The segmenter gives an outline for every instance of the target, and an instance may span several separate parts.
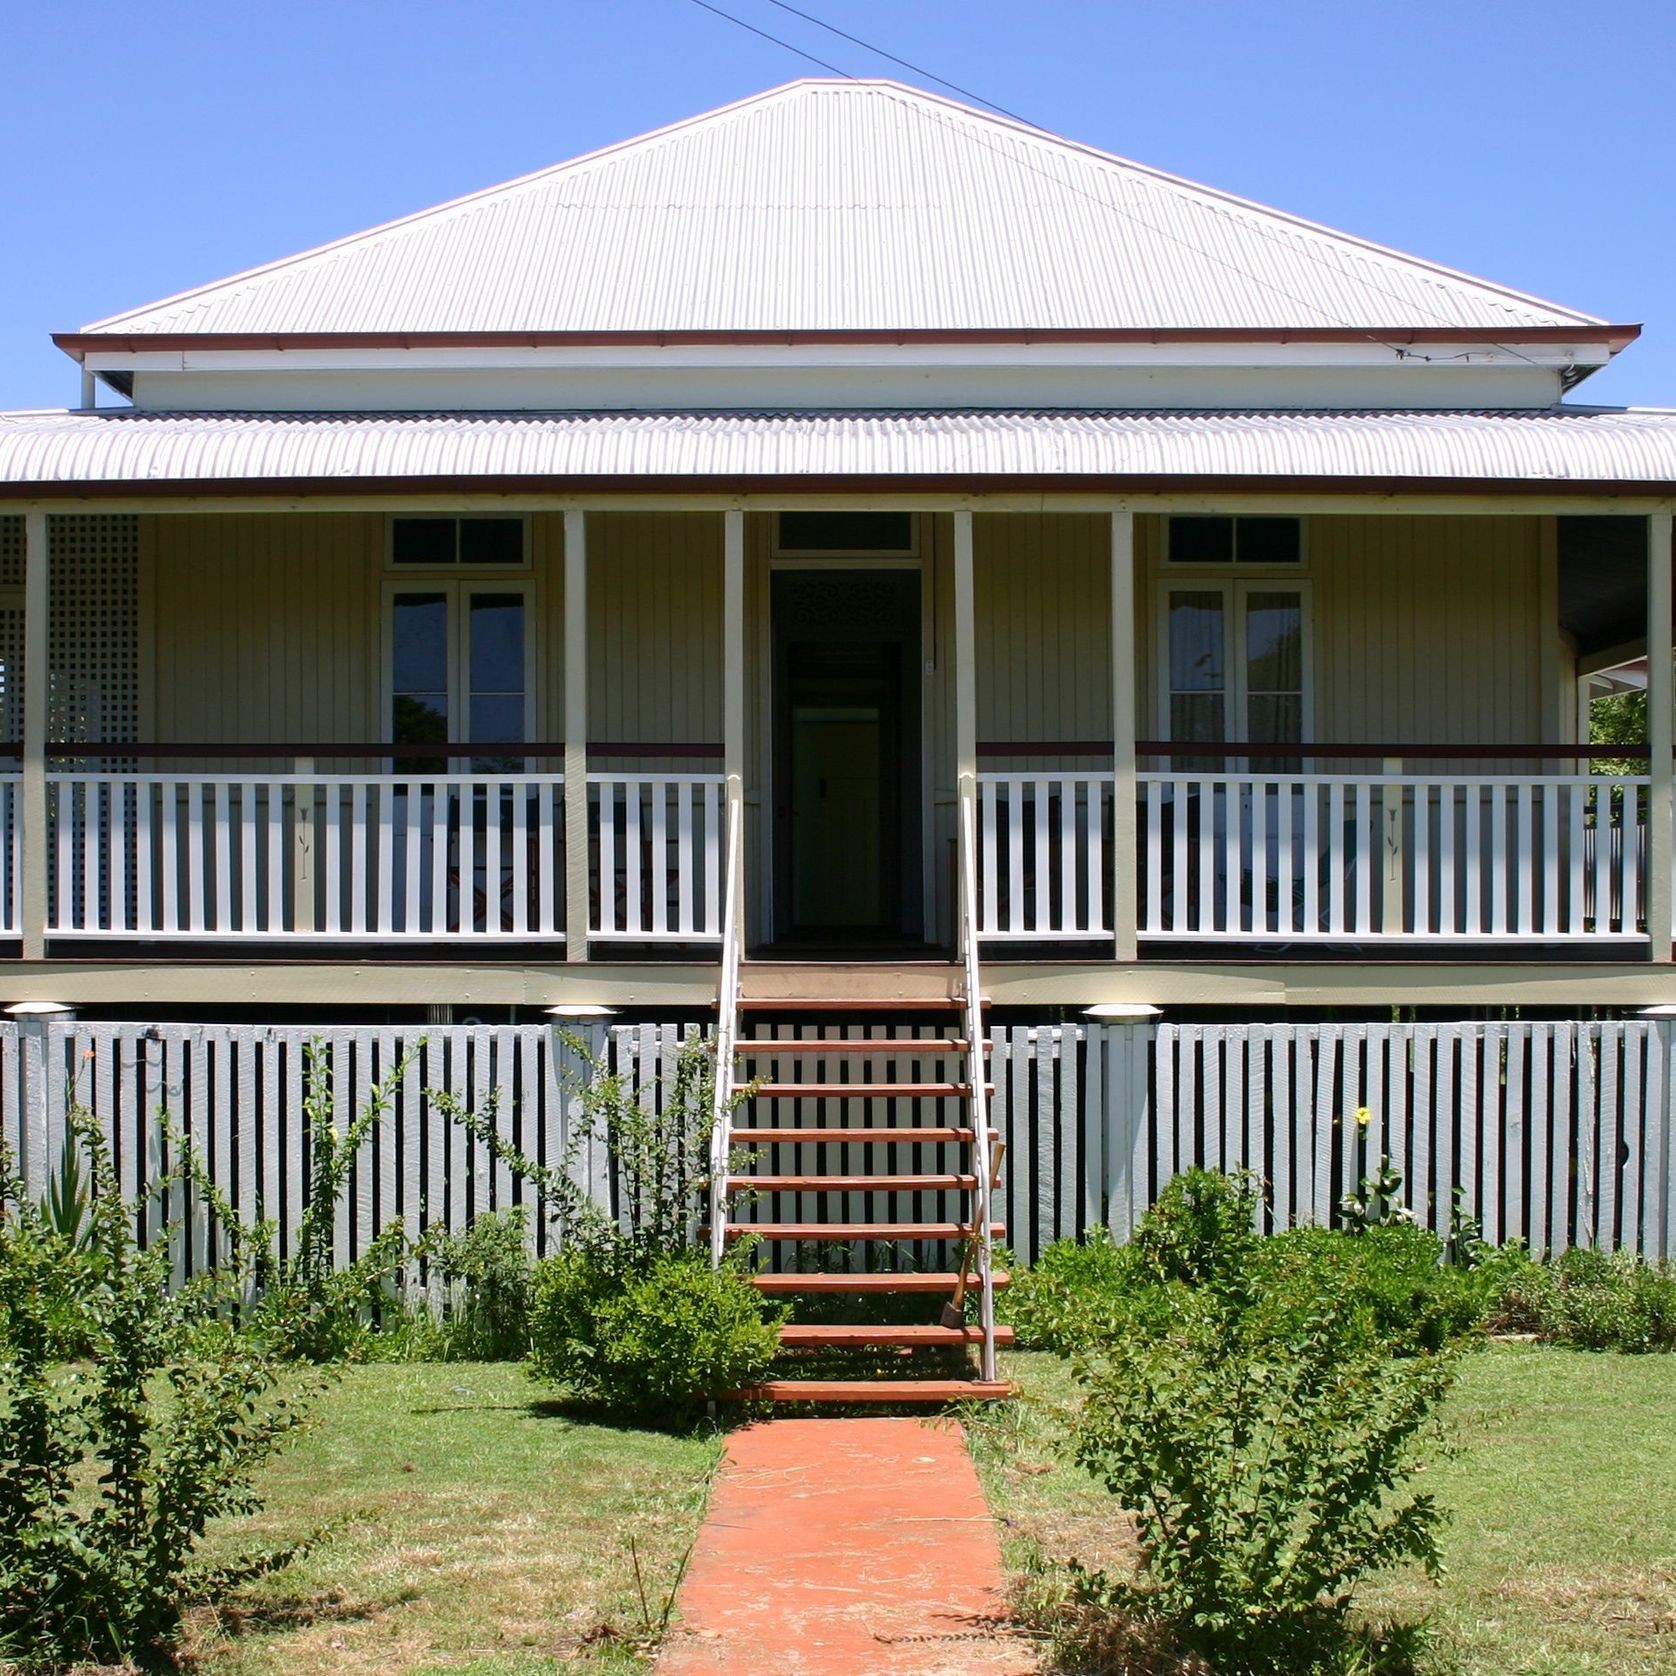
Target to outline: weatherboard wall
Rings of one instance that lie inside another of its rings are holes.
[[[1544,518],[1323,516],[1306,520],[1306,562],[1295,574],[1309,589],[1313,631],[1313,737],[1324,741],[1525,742],[1567,738],[1574,726],[1570,658],[1553,620],[1552,545]],[[169,515],[141,518],[141,735],[163,742],[350,742],[383,738],[383,593],[398,577],[385,566],[385,519],[375,513]],[[596,741],[721,743],[721,516],[662,512],[589,515],[589,737]],[[975,519],[979,739],[1101,742],[1111,737],[1108,521],[1098,514],[1014,514]],[[922,571],[923,709],[930,847],[940,854],[952,837],[952,529],[948,515],[919,515],[913,562]],[[746,670],[751,819],[771,786],[769,577],[775,564],[771,515],[747,516]],[[557,513],[531,517],[536,734],[562,740],[563,519]],[[1137,692],[1143,737],[1166,733],[1156,658],[1163,587],[1198,575],[1162,565],[1163,521],[1145,516],[1137,521]],[[989,767],[1097,767],[1090,758],[989,759]]]

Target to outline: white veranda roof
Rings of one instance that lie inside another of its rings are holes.
[[[720,480],[947,479],[1111,480],[1159,479],[1397,480],[1444,485],[1450,482],[1676,486],[1676,412],[1576,408],[1512,412],[780,412],[371,415],[162,414],[131,410],[0,414],[0,493],[23,494],[94,484],[186,493],[226,485],[259,490],[262,484],[492,479],[498,483],[609,480],[618,488],[640,479]]]
[[[97,335],[616,332],[1423,329],[1497,331],[1601,325],[1601,321],[903,85],[882,81],[802,81],[314,250],[87,326]]]

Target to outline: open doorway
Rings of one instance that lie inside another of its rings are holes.
[[[881,944],[917,943],[923,938],[921,856],[920,576],[918,570],[869,568],[775,571],[772,590],[776,945],[849,950]]]

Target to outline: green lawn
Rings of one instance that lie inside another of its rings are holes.
[[[225,1541],[286,1540],[329,1520],[348,1519],[341,1533],[297,1566],[247,1591],[220,1623],[201,1613],[192,1622],[189,1650],[202,1676],[321,1676],[325,1673],[470,1672],[474,1676],[540,1676],[562,1669],[621,1671],[643,1669],[643,1618],[633,1560],[637,1554],[651,1616],[660,1615],[697,1526],[720,1445],[714,1438],[679,1437],[589,1423],[560,1412],[520,1368],[492,1363],[358,1367],[329,1394],[304,1440],[270,1465],[261,1479],[267,1510],[221,1534]]]
[[[1459,1454],[1430,1468],[1426,1481],[1452,1516],[1444,1537],[1448,1574],[1437,1588],[1417,1573],[1393,1575],[1367,1590],[1364,1605],[1375,1616],[1431,1617],[1438,1630],[1438,1668],[1471,1676],[1645,1676],[1676,1671],[1676,1357],[1599,1355],[1530,1346],[1494,1345],[1466,1355],[1446,1420]],[[1045,1353],[1006,1357],[1004,1373],[1022,1384],[1025,1398],[978,1433],[974,1448],[994,1509],[1006,1523],[1008,1562],[1021,1570],[1036,1552],[1122,1566],[1130,1554],[1127,1533],[1104,1493],[1059,1453],[1077,1395],[1064,1363]]]

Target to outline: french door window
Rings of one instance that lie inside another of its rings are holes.
[[[388,590],[389,718],[391,741],[401,745],[481,744],[485,751],[468,759],[470,773],[523,772],[525,757],[510,748],[528,742],[531,704],[528,592],[524,585],[501,582],[479,586],[447,581]],[[448,770],[451,758],[404,754],[396,763],[397,772],[438,773]]]
[[[1246,741],[1265,744],[1301,743],[1305,739],[1309,704],[1307,589],[1263,580],[1195,580],[1192,584],[1165,588],[1163,706],[1169,739],[1186,742]],[[1286,766],[1267,757],[1255,766]]]

